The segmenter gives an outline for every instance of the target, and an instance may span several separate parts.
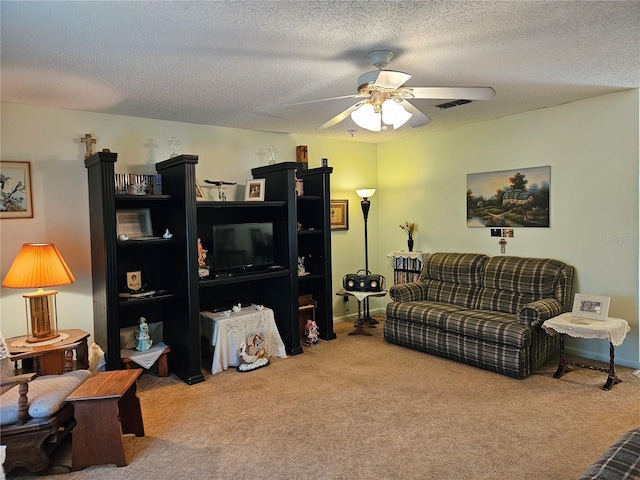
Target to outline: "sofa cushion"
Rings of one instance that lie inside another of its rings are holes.
[[[435,327],[442,328],[447,315],[453,312],[467,311],[467,309],[450,304],[426,301],[414,301],[410,302],[391,302],[387,304],[386,313],[387,318],[401,318],[409,322],[425,324]]]
[[[515,315],[499,312],[483,310],[468,310],[462,311],[450,312],[443,320],[443,327],[446,331],[481,340],[487,342],[502,344],[520,348],[531,346],[531,332],[529,328],[518,323]]]
[[[503,256],[490,258],[486,263],[482,282],[484,287],[479,294],[477,308],[485,310],[494,310],[511,313],[516,313],[526,304],[543,298],[554,297],[557,283],[565,264],[559,261],[550,259]]]
[[[474,308],[476,305],[480,289],[474,286],[452,283],[434,280],[428,280],[423,283],[425,291],[425,300],[434,302],[450,304],[467,308]]]
[[[531,295],[538,298],[553,297],[559,275],[565,264],[557,260],[538,258],[528,258],[504,256],[502,257],[493,257],[486,262],[482,283],[484,287],[510,291],[526,295]]]
[[[479,254],[439,253],[434,253],[426,258],[421,274],[420,280],[437,280],[450,283],[462,285],[480,286],[481,284],[484,266],[489,258],[485,255]]]
[[[78,370],[59,375],[49,375],[38,377],[29,384],[28,395],[28,413],[33,418],[40,419],[47,418],[57,412],[64,404],[68,396],[92,374],[87,370]],[[9,425],[18,421],[18,386],[15,386],[0,396],[0,425]]]

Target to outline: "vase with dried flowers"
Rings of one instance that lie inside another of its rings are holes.
[[[411,253],[413,250],[413,246],[414,242],[413,238],[413,234],[416,228],[416,224],[411,222],[406,221],[402,224],[399,225],[401,229],[403,229],[408,236],[407,245],[408,245],[408,249]]]

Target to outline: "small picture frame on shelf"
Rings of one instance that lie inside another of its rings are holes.
[[[264,201],[265,197],[265,187],[266,179],[254,179],[252,180],[247,180],[245,190],[244,201]]]
[[[153,238],[153,233],[150,209],[146,208],[141,209],[135,209],[117,210],[116,215],[117,235],[119,236],[123,235],[133,239]]]
[[[604,296],[588,295],[575,293],[572,314],[575,317],[586,318],[603,321],[607,319],[609,309],[610,297]]]
[[[142,287],[142,276],[141,271],[126,272],[127,288],[132,291],[139,291]]]
[[[349,230],[348,213],[348,200],[330,200],[330,220],[331,230]]]

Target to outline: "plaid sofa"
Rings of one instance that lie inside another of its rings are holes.
[[[394,285],[388,290],[392,301],[387,305],[384,326],[384,336],[388,342],[436,355],[516,378],[524,378],[558,352],[559,348],[558,336],[550,336],[540,327],[544,321],[571,309],[574,267],[556,260],[507,256],[491,257],[481,254],[459,253],[436,253],[427,256],[418,282]]]
[[[640,478],[640,428],[628,431],[613,444],[580,476],[578,480],[617,480],[626,479],[631,480]]]

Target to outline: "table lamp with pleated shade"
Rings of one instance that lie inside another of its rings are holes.
[[[58,337],[56,298],[57,291],[52,290],[46,291],[42,288],[71,284],[75,282],[75,278],[57,248],[52,244],[37,244],[24,244],[12,264],[2,283],[3,287],[20,289],[37,288],[35,292],[24,294],[27,317],[27,343],[35,343],[51,340]]]

